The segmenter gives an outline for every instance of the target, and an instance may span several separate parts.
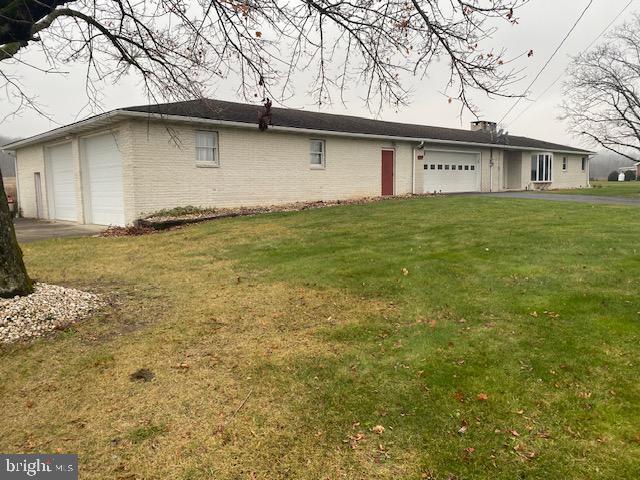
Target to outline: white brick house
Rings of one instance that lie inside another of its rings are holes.
[[[257,130],[257,106],[210,100],[186,102],[119,109],[4,146],[16,155],[19,204],[25,217],[88,223],[123,225],[129,224],[144,215],[161,209],[188,205],[211,207],[266,205],[299,201],[344,199],[356,197],[431,192],[492,191],[583,187],[588,185],[588,158],[592,152],[522,137],[499,138],[492,123],[476,122],[469,131],[377,121],[362,118],[274,108],[271,127],[265,132]]]

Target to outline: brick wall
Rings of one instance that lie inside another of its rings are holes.
[[[17,179],[19,192],[18,203],[23,215],[28,218],[35,218],[37,214],[34,172],[40,172],[41,176],[43,210],[46,216],[47,208],[47,201],[44,162],[44,153],[43,144],[26,147],[16,151],[17,164]]]
[[[356,139],[327,135],[323,136],[298,134],[243,128],[201,128],[218,131],[220,166],[214,169],[196,166],[195,133],[198,127],[132,121],[129,128],[132,134],[133,156],[131,160],[135,213],[142,214],[176,206],[221,207],[263,205],[301,201],[346,199],[356,197],[381,195],[381,152],[383,148],[395,148],[395,194],[402,194],[411,192],[411,163],[413,152],[411,143]],[[326,140],[326,164],[324,169],[311,168],[309,156],[309,143],[311,138]]]

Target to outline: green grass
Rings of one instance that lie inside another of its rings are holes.
[[[0,351],[0,406],[3,412],[0,452],[62,451],[79,453],[83,478],[262,479],[378,478],[437,479],[584,479],[637,478],[640,474],[640,386],[635,375],[640,361],[640,256],[635,244],[640,236],[640,213],[637,208],[480,197],[434,197],[229,219],[143,237],[58,240],[25,245],[25,257],[30,271],[38,280],[88,289],[112,296],[113,306],[66,334]],[[145,367],[156,375],[151,382],[131,382],[128,374]]]
[[[617,182],[601,181],[591,181],[592,188],[557,190],[553,190],[545,191],[545,193],[572,194],[615,197],[640,198],[640,181]]]

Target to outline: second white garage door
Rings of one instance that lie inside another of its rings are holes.
[[[445,152],[425,151],[424,178],[424,193],[434,193],[471,192],[480,190],[480,168],[479,155],[474,153]]]
[[[121,155],[114,134],[106,134],[101,136],[91,137],[84,140],[85,169],[86,222],[101,225],[116,225],[121,226],[125,224],[123,190],[123,176]]]

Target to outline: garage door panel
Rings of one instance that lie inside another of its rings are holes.
[[[437,192],[447,193],[460,192],[480,191],[480,182],[479,159],[477,154],[473,153],[445,152],[426,152],[425,157],[423,190],[428,193]]]
[[[57,220],[77,221],[77,202],[75,173],[73,163],[71,143],[65,144],[47,148],[48,175],[49,201],[50,201],[49,210],[50,217]]]
[[[122,180],[123,174],[121,156],[115,136],[111,133],[97,137],[89,138],[84,141],[84,146],[86,169],[88,198],[87,202],[88,216],[92,223],[106,225],[124,225],[124,205]]]

